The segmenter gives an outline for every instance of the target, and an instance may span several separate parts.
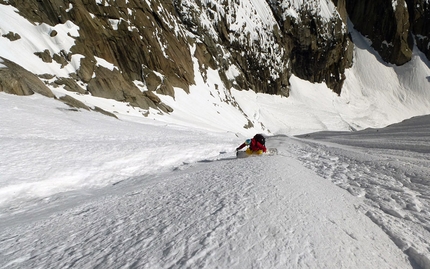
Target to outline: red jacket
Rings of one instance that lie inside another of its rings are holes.
[[[239,150],[243,148],[248,145],[249,145],[249,147],[252,151],[256,151],[261,150],[264,152],[266,152],[267,149],[266,149],[265,145],[263,145],[259,142],[253,138],[251,139],[246,140],[243,144],[239,146],[236,150]]]

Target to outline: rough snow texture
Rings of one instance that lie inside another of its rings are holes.
[[[392,239],[398,247],[410,255],[417,264],[424,268],[430,268],[430,256],[428,252],[428,247],[430,243],[430,201],[429,197],[430,189],[430,183],[428,179],[430,175],[430,138],[425,134],[430,127],[430,116],[425,116],[412,119],[400,124],[381,129],[370,129],[354,133],[318,133],[303,136],[307,138],[313,138],[324,143],[307,143],[307,147],[298,146],[294,153],[305,165],[342,188],[348,190],[352,195],[364,198],[366,215],[382,228]]]
[[[278,148],[279,155],[236,159],[233,150],[247,138],[228,132],[215,132],[153,121],[137,122],[118,120],[86,111],[73,111],[54,100],[39,96],[19,97],[1,93],[2,119],[0,163],[2,173],[0,189],[2,199],[0,206],[0,268],[70,267],[129,267],[168,268],[172,267],[277,268],[366,268],[374,266],[381,268],[410,268],[417,265],[427,269],[429,262],[429,184],[429,161],[428,117],[418,118],[398,126],[356,132],[311,134],[300,140],[285,136],[268,137],[267,146]],[[44,105],[34,110],[35,100]]]
[[[285,156],[292,144],[290,138],[283,137],[273,140],[272,144],[278,146],[284,155],[263,158],[231,159],[195,164],[170,173],[149,177],[140,177],[110,187],[68,209],[60,201],[55,208],[58,213],[42,212],[47,217],[32,222],[20,216],[7,221],[0,233],[2,254],[1,265],[7,268],[32,267],[105,267],[179,268],[183,267],[224,268],[335,268],[411,268],[405,254],[401,252],[384,232],[360,211],[360,200],[317,176],[291,157]]]

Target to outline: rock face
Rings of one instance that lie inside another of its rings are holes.
[[[381,56],[384,61],[398,65],[402,65],[410,60],[412,55],[413,40],[409,30],[410,30],[409,14],[405,0],[347,0],[346,3],[347,10],[354,27],[370,39],[374,48]]]
[[[272,6],[275,15],[281,28],[284,39],[282,43],[287,44],[286,49],[291,60],[291,72],[301,78],[313,82],[324,82],[337,93],[340,94],[344,79],[344,70],[352,65],[352,59],[353,45],[348,35],[346,26],[340,14],[346,15],[345,6],[338,2],[337,13],[333,3],[323,8],[331,8],[332,12],[329,18],[323,16],[319,11],[322,7],[317,3],[321,1],[309,1],[307,5],[300,6],[298,18],[286,15],[291,6],[286,5],[280,6],[274,0]]]
[[[430,59],[430,2],[426,0],[406,0],[407,4],[409,13],[410,22],[412,34],[415,36],[415,40],[418,48],[426,55],[427,59]]]
[[[346,0],[346,8],[354,27],[369,39],[375,49],[381,56],[384,61],[398,65],[402,65],[411,59],[413,46],[415,40],[417,46],[430,60],[430,2],[426,0]]]
[[[269,4],[263,1],[258,9],[248,1],[243,2],[237,1],[210,1],[206,2],[181,0],[175,0],[175,6],[178,11],[181,22],[187,29],[197,37],[195,41],[196,47],[194,54],[199,60],[200,71],[204,73],[207,68],[217,69],[226,86],[241,89],[251,89],[257,92],[288,95],[288,79],[290,75],[289,66],[285,64],[288,58],[284,46],[281,42],[281,33],[274,18],[270,17],[262,21],[262,13],[270,15],[271,11]],[[235,74],[233,78],[228,74],[233,66]],[[244,20],[243,14],[245,14],[249,21]]]
[[[55,96],[52,92],[37,76],[18,65],[12,62],[7,60],[0,57],[0,63],[7,67],[3,68],[0,67],[0,92],[4,92],[12,94],[21,95],[31,95],[35,93],[41,94],[45,96],[53,98]]]
[[[356,29],[371,40],[373,46],[385,61],[399,65],[410,61],[414,37],[419,48],[429,57],[430,53],[429,1],[423,0],[355,0],[257,1],[245,0],[239,1],[211,0],[207,1],[185,0],[164,1],[118,0],[0,0],[0,4],[16,6],[22,16],[36,24],[44,23],[53,26],[70,21],[79,27],[79,34],[70,50],[52,53],[47,47],[33,53],[40,58],[40,64],[58,63],[63,68],[70,65],[74,56],[80,55],[79,65],[69,77],[55,77],[56,83],[68,90],[121,101],[146,109],[154,108],[164,112],[172,111],[154,93],[174,96],[174,88],[180,88],[187,92],[195,82],[194,59],[197,63],[199,70],[205,80],[208,69],[216,70],[227,89],[249,90],[285,96],[289,96],[289,79],[293,74],[311,82],[323,82],[340,95],[345,77],[345,69],[352,65],[353,44],[348,35],[348,15]],[[1,38],[6,38],[13,42],[21,38],[20,33],[2,32]],[[2,71],[3,86],[12,75],[9,71]],[[61,35],[56,28],[47,33],[52,39]],[[115,68],[106,68],[99,64],[100,59],[112,64]],[[15,89],[14,93],[28,94],[24,85],[21,91]],[[145,86],[146,92],[136,86],[136,81]]]

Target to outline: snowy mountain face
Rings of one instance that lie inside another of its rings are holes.
[[[202,75],[204,83],[208,83],[208,73],[213,69],[221,84],[215,87],[230,96],[230,89],[243,90],[289,96],[291,88],[290,79],[292,75],[311,82],[324,83],[337,94],[341,94],[346,75],[345,70],[353,64],[353,44],[348,33],[353,28],[347,24],[348,15],[357,28],[366,36],[383,59],[394,64],[403,64],[411,60],[414,38],[422,52],[429,56],[429,33],[426,21],[429,8],[428,1],[335,1],[323,0],[303,1],[299,0],[269,1],[194,1],[186,0],[164,1],[112,0],[78,1],[27,1],[1,0],[2,20],[0,27],[2,47],[0,56],[9,70],[3,70],[0,79],[0,90],[18,94],[45,93],[49,90],[29,85],[22,76],[16,76],[10,61],[39,77],[49,88],[66,89],[60,96],[69,95],[64,101],[70,105],[83,107],[72,95],[76,93],[117,100],[145,110],[153,108],[165,113],[172,112],[173,108],[164,104],[158,94],[174,96],[177,88],[189,93],[190,86],[198,84],[195,77]],[[198,71],[193,67],[198,63]]]

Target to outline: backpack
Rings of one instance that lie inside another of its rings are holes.
[[[260,134],[256,134],[254,137],[254,139],[264,146],[265,144],[265,138],[264,136]]]

